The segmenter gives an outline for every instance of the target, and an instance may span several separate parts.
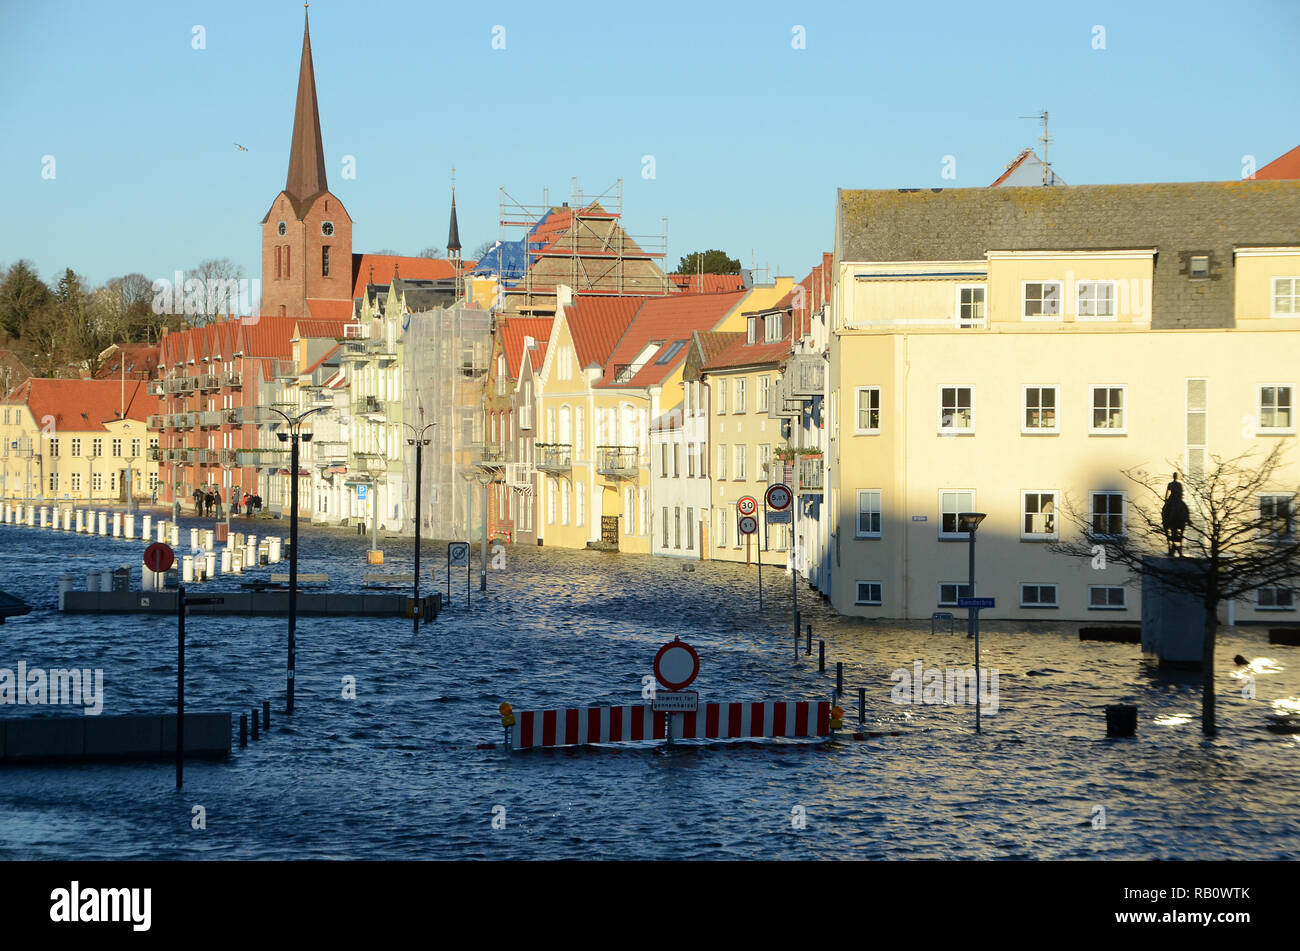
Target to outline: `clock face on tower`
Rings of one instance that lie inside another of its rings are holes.
[[[321,226],[321,233],[325,236],[332,236],[334,232],[334,227],[333,223],[329,221],[324,221]]]
[[[287,230],[287,225],[283,220],[278,223],[277,229],[278,235],[283,236],[285,235]]]

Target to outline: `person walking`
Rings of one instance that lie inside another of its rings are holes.
[[[200,489],[196,487],[193,493],[193,497],[196,516],[201,516],[204,496]]]
[[[231,491],[230,499],[231,511],[232,516],[238,516],[240,509],[240,489],[236,485]]]
[[[220,486],[214,488],[214,517],[219,520],[223,518],[223,512],[222,505],[223,501]]]

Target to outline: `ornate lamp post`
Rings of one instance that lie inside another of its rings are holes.
[[[291,442],[291,507],[290,530],[290,573],[289,588],[287,692],[286,714],[294,713],[295,642],[297,597],[299,445],[299,441],[311,441],[312,432],[301,433],[301,425],[308,416],[328,408],[321,406],[292,417],[275,407],[267,407],[272,411],[283,417],[288,425],[289,431],[276,433],[280,442]]]
[[[985,513],[966,512],[957,514],[958,530],[967,532],[969,540],[969,575],[968,579],[969,597],[975,597],[975,549],[977,529],[986,517]],[[973,637],[975,645],[976,699],[976,725],[977,733],[981,732],[979,653],[979,637],[978,608],[972,606],[968,611],[968,637]]]
[[[431,442],[424,434],[436,425],[436,421],[417,429],[413,424],[402,423],[413,435],[407,441],[408,445],[415,446],[415,530],[413,592],[413,633],[418,633],[420,614],[418,607],[420,598],[420,553],[422,512],[421,499],[422,477],[422,449]]]

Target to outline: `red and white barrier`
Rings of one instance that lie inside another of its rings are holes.
[[[670,714],[653,711],[649,705],[529,711],[517,712],[515,725],[510,727],[511,747],[517,749],[667,739]],[[756,702],[702,703],[696,713],[673,713],[672,739],[809,738],[830,736],[831,703],[827,701],[793,701],[789,702]]]

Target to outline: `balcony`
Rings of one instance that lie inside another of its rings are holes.
[[[614,479],[635,479],[639,474],[638,447],[618,446],[597,447],[596,470],[598,474]]]
[[[242,425],[244,422],[244,409],[240,407],[222,410],[223,423],[227,425]]]
[[[147,419],[147,430],[158,431],[164,429],[167,425],[167,416],[160,414],[150,415]]]
[[[249,449],[235,451],[235,465],[242,467],[277,467],[288,462],[288,454],[287,450],[271,449]]]
[[[368,355],[368,349],[367,344],[364,340],[348,339],[343,342],[340,346],[340,356],[342,360],[365,361]]]
[[[354,413],[361,415],[384,415],[385,411],[385,404],[376,396],[370,395],[358,396],[354,403]]]
[[[570,472],[572,468],[572,446],[568,444],[548,444],[536,443],[535,448],[535,458],[537,470],[551,474],[562,474]]]
[[[507,461],[507,451],[498,444],[476,445],[474,453],[475,465],[480,468],[496,470],[504,467]]]
[[[242,384],[241,374],[236,373],[221,374],[220,381],[222,386],[233,387],[240,387]]]
[[[530,465],[515,462],[506,464],[506,483],[517,490],[524,492],[532,492],[533,480],[536,470]]]
[[[784,376],[787,382],[785,389],[786,395],[791,398],[800,397],[814,397],[823,395],[827,362],[819,354],[796,354],[791,357]]]
[[[816,494],[824,492],[824,458],[820,456],[803,455],[796,458],[795,468],[798,485],[798,489],[801,493]]]
[[[232,468],[238,465],[237,460],[238,451],[231,449],[224,449],[219,451],[219,459],[220,465],[226,468]]]
[[[198,389],[218,389],[221,385],[219,374],[211,373],[203,374],[198,377]]]
[[[615,365],[614,384],[624,384],[629,382],[636,373],[639,368],[634,365],[627,364]]]
[[[214,427],[222,425],[224,421],[224,412],[219,410],[211,410],[198,413],[198,425],[201,427]]]
[[[219,459],[219,450],[211,449],[198,449],[190,451],[195,455],[193,461],[198,464],[205,465],[213,465],[218,463]]]

